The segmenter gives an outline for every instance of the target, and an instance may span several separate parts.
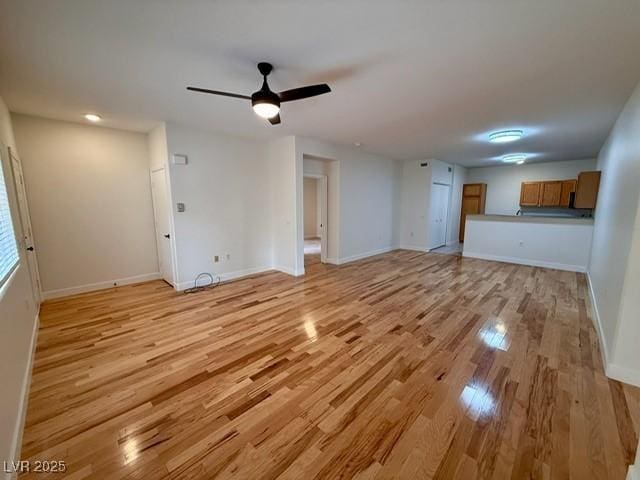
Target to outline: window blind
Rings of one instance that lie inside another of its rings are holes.
[[[18,263],[19,259],[18,250],[9,206],[6,182],[6,178],[3,172],[2,164],[0,164],[0,287],[6,282],[9,276]]]

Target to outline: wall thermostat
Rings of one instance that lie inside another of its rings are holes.
[[[174,154],[173,157],[173,164],[178,165],[185,165],[188,163],[188,159],[187,155],[181,154]]]

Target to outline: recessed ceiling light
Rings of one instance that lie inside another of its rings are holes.
[[[97,122],[101,120],[101,118],[99,115],[90,113],[88,113],[83,116],[86,118],[86,119],[92,122]]]
[[[361,142],[354,142],[354,146],[359,147],[362,145]]]
[[[489,134],[489,138],[490,142],[495,143],[505,143],[514,141],[518,140],[523,137],[524,134],[522,130],[503,130],[505,131],[500,131]]]
[[[519,165],[524,163],[525,161],[523,160],[519,160],[521,161],[518,161],[515,163]]]
[[[526,155],[524,154],[516,153],[518,154],[511,154],[505,155],[502,157],[502,161],[506,163],[515,163],[519,164],[523,163],[526,159]]]

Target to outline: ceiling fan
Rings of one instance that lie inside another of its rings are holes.
[[[330,87],[326,84],[320,84],[308,86],[287,90],[277,93],[272,91],[269,87],[267,81],[267,77],[273,69],[272,64],[265,62],[260,62],[257,66],[263,77],[263,83],[261,89],[255,92],[250,96],[189,86],[187,89],[193,91],[218,95],[251,100],[253,110],[258,116],[268,119],[272,125],[281,124],[279,112],[281,103],[303,99],[331,92]]]

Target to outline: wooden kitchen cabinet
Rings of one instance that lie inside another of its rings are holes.
[[[560,197],[560,206],[565,207],[569,207],[570,203],[570,194],[576,191],[577,180],[572,179],[570,180],[566,180],[562,181],[562,185]]]
[[[540,196],[539,205],[543,207],[555,207],[560,206],[560,202],[562,187],[562,181],[544,181],[541,185],[541,191]]]
[[[522,182],[521,186],[520,205],[523,206],[539,206],[541,190],[542,190],[542,182]]]
[[[477,183],[475,184],[464,184],[462,194],[461,211],[459,237],[460,242],[464,242],[466,216],[473,214],[485,214],[486,188],[486,184],[482,183]]]
[[[527,207],[570,207],[571,192],[575,192],[575,199],[573,207],[584,209],[594,209],[596,203],[600,179],[600,171],[580,172],[578,179],[539,181],[529,181],[521,183],[520,206]]]
[[[576,208],[591,209],[595,208],[598,194],[601,172],[599,171],[589,171],[585,172],[581,172],[578,177],[576,189],[576,193],[574,207]]]

